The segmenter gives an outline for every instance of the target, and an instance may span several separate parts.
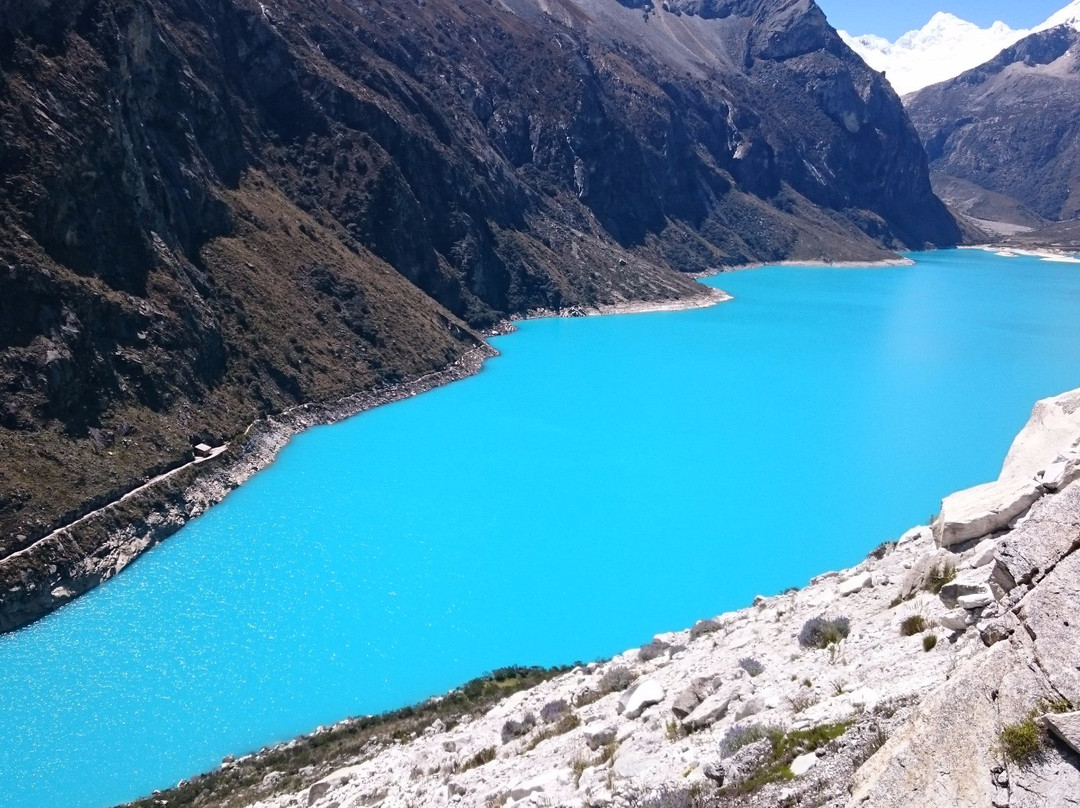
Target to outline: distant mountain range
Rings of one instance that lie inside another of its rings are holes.
[[[993,59],[952,79],[905,96],[906,109],[921,135],[929,157],[936,191],[955,208],[989,233],[1012,236],[1024,232],[1040,233],[1050,223],[1055,231],[1034,236],[1040,242],[1074,248],[1076,226],[1065,226],[1080,218],[1080,32],[1068,24],[1034,32],[999,53]]]
[[[874,69],[885,72],[887,78],[899,94],[903,95],[951,78],[988,61],[1001,51],[1030,35],[1062,25],[1077,26],[1080,22],[1080,0],[1074,1],[1032,29],[1013,29],[999,21],[985,29],[945,12],[937,12],[922,29],[908,32],[893,42],[872,34],[853,35],[845,31],[838,31],[843,40]]]

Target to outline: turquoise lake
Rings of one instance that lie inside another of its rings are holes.
[[[240,754],[351,715],[383,711],[442,692],[484,671],[508,664],[554,664],[609,656],[673,630],[860,560],[875,546],[928,519],[946,493],[995,478],[1008,447],[1037,399],[1080,386],[1080,266],[966,250],[918,254],[915,266],[865,269],[767,268],[709,279],[737,297],[723,306],[680,312],[530,321],[494,343],[501,353],[472,378],[295,438],[272,466],[106,585],[24,630],[0,639],[0,804],[8,808],[109,805],[144,795]]]

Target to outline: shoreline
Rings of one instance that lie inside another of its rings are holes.
[[[775,262],[757,262],[718,268],[713,271],[698,273],[692,273],[690,277],[701,278],[712,277],[732,272],[759,269],[769,267],[792,267],[853,269],[909,266],[916,264],[913,259],[898,257],[864,261],[831,261],[791,260]]]
[[[993,253],[1001,257],[1014,257],[1021,256],[1037,258],[1044,261],[1056,263],[1080,263],[1080,259],[1075,252],[1046,248],[1040,249],[1016,248],[1003,244],[999,245],[991,244],[981,244],[979,245],[967,245],[958,247],[958,249],[977,250]]]
[[[479,373],[485,360],[499,354],[485,339],[513,332],[516,321],[556,316],[571,317],[675,311],[709,307],[733,298],[715,287],[701,286],[700,293],[684,298],[653,301],[631,301],[588,307],[570,307],[557,311],[538,309],[502,321],[482,336],[484,340],[444,368],[376,390],[361,391],[330,402],[306,402],[258,420],[205,457],[186,462],[122,494],[118,498],[55,529],[33,543],[0,559],[0,634],[11,632],[33,623],[115,576],[148,550],[161,543],[270,464],[294,436],[314,426],[331,425],[380,406],[400,401]]]
[[[1070,585],[1080,565],[1073,533],[1057,535],[1057,525],[1074,525],[1080,501],[1080,420],[1071,414],[1080,389],[1039,401],[1010,448],[997,484],[1025,479],[1035,492],[1020,514],[990,523],[956,503],[986,489],[986,484],[947,496],[940,517],[879,546],[852,568],[820,573],[804,585],[668,633],[610,659],[535,672],[540,681],[520,689],[512,683],[494,704],[479,704],[469,696],[479,681],[500,681],[500,671],[397,712],[348,718],[239,757],[226,757],[218,768],[128,805],[148,808],[173,795],[193,805],[206,793],[262,808],[325,808],[378,800],[418,806],[529,804],[600,806],[707,804],[722,808],[758,808],[813,800],[814,805],[901,808],[940,793],[952,805],[1011,805],[1021,808],[1060,803],[1080,782],[1050,738],[1040,741],[1040,757],[1021,762],[1002,751],[1006,730],[1041,713],[1075,712],[1080,696],[1074,674],[1079,657],[1069,626],[1054,617],[1073,613],[1080,596]],[[784,735],[794,747],[785,758],[739,753],[731,741],[754,727]],[[977,529],[961,543],[942,541],[945,524],[960,515]],[[807,627],[826,618],[844,624],[840,637],[818,642]],[[1034,792],[1035,802],[1009,801],[1017,793]],[[808,747],[798,745],[819,732],[823,739]],[[1054,455],[1068,453],[1068,474]],[[694,802],[703,793],[715,801]]]

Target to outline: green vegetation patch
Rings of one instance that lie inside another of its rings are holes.
[[[900,631],[901,635],[906,637],[915,635],[924,632],[928,626],[925,618],[920,614],[914,614],[904,619],[900,625]]]
[[[422,732],[438,719],[449,729],[467,715],[480,715],[511,694],[534,686],[570,670],[569,665],[551,668],[527,667],[505,667],[473,680],[442,697],[380,715],[350,719],[319,733],[303,737],[287,745],[278,746],[224,768],[192,778],[175,787],[131,803],[131,808],[240,808],[270,794],[262,784],[268,774],[275,773],[273,793],[304,788],[335,769],[370,758],[380,747],[406,741]],[[461,765],[466,768],[482,765],[492,759],[495,749],[482,750]]]
[[[740,730],[736,739],[731,730],[721,744],[721,748],[740,748],[765,736],[771,744],[769,755],[752,775],[742,782],[722,787],[719,792],[725,796],[746,796],[769,784],[792,779],[793,775],[790,766],[796,757],[815,751],[847,732],[855,722],[849,721],[831,723],[800,730],[787,731],[775,726],[757,728],[751,727]]]
[[[800,645],[807,648],[825,649],[832,645],[837,644],[848,636],[850,632],[850,620],[845,616],[827,618],[823,616],[816,616],[806,621],[801,630],[798,639]]]
[[[1031,716],[1022,722],[1006,725],[999,734],[1000,749],[1007,760],[1021,767],[1027,766],[1038,758],[1042,754],[1043,746],[1043,733]]]
[[[927,576],[924,586],[926,590],[934,594],[939,594],[944,585],[954,580],[956,576],[955,566],[950,563],[946,562],[932,567]]]

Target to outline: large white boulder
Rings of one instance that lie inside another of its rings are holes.
[[[1029,479],[1055,461],[1062,452],[1077,445],[1080,440],[1080,390],[1074,390],[1054,397],[1041,400],[1035,404],[1028,422],[1016,437],[1004,462],[1000,479],[1011,478]]]
[[[966,541],[983,537],[1005,529],[1011,521],[1029,509],[1042,493],[1040,486],[1033,478],[1009,477],[954,493],[943,500],[941,511],[934,524],[935,539],[940,547],[947,548]]]
[[[662,701],[666,695],[663,687],[656,681],[652,679],[646,679],[634,685],[621,696],[618,702],[618,710],[624,717],[632,719],[639,717],[646,708]]]

